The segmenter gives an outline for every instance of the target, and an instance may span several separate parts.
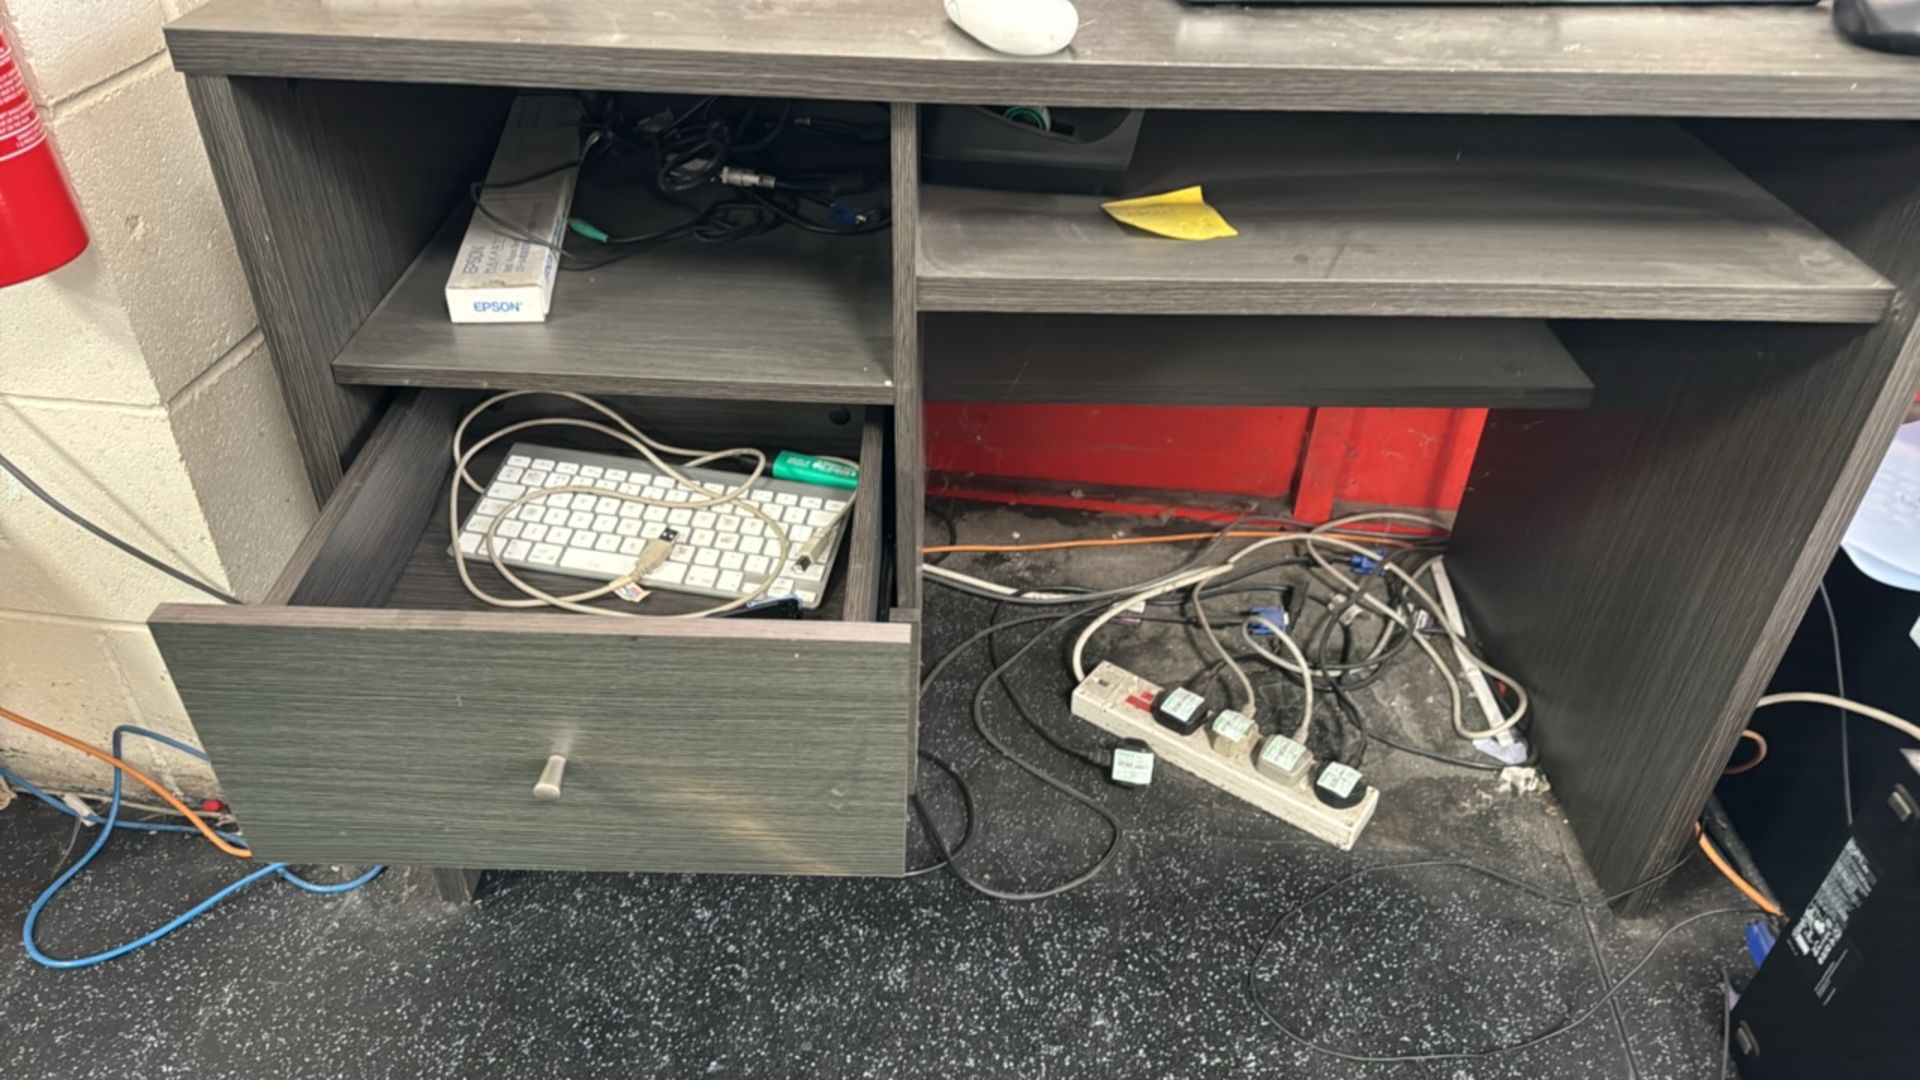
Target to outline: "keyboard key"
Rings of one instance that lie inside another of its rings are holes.
[[[814,496],[802,496],[799,500],[799,506],[812,510],[818,510],[823,508],[823,501],[820,497]]]
[[[813,563],[803,569],[795,567],[790,570],[791,575],[799,582],[804,583],[808,582],[819,583],[824,573],[824,567],[818,563]]]
[[[771,567],[771,560],[764,556],[755,554],[746,556],[745,561],[746,572],[759,576],[765,575]]]
[[[573,535],[573,529],[562,526],[549,528],[546,540],[550,543],[564,546],[569,543]]]
[[[708,548],[713,547],[717,534],[710,529],[696,527],[692,531],[688,541],[695,547]]]
[[[556,462],[551,459],[540,458],[536,458],[530,463],[533,469],[545,472],[552,472],[556,467]]]
[[[737,550],[740,543],[739,534],[722,532],[717,535],[712,546],[724,552],[732,552]]]
[[[649,539],[661,538],[666,530],[664,523],[658,522],[642,522],[640,536]]]
[[[570,547],[560,558],[559,565],[565,569],[602,576],[609,580],[623,576],[631,572],[634,567],[634,559],[615,553],[605,553]]]
[[[622,538],[614,534],[601,534],[593,546],[596,551],[603,552],[618,552],[621,546],[620,542]]]
[[[810,607],[817,603],[818,598],[818,594],[812,591],[804,589],[796,589],[794,594],[799,600],[803,606]]]
[[[547,511],[542,519],[545,524],[549,526],[565,525],[570,515],[567,510],[560,508],[554,508]]]
[[[639,537],[642,523],[634,519],[618,520],[616,528],[617,535],[624,537]]]
[[[490,529],[495,521],[494,517],[475,514],[466,522],[465,529],[484,534]]]
[[[604,467],[596,465],[585,465],[579,468],[579,475],[586,478],[595,479],[603,477],[605,472]]]
[[[696,566],[708,567],[716,565],[720,553],[709,548],[696,548],[693,561]]]
[[[529,457],[525,455],[512,454],[507,457],[507,467],[523,468],[527,466],[531,463]]]
[[[718,519],[716,514],[708,510],[700,510],[695,513],[692,523],[696,529],[713,529]]]
[[[748,517],[741,520],[741,532],[747,536],[758,537],[763,536],[766,532],[766,525],[759,517]]]
[[[651,583],[662,586],[678,584],[683,581],[687,568],[684,563],[670,561],[660,565],[646,575],[645,580]]]
[[[760,503],[764,503],[771,502],[774,497],[772,493],[762,489],[756,489],[748,493],[748,497],[752,501]]]
[[[476,514],[492,517],[496,516],[506,509],[508,503],[504,500],[489,498],[482,498],[475,509]]]
[[[560,462],[554,467],[554,471],[561,474],[573,475],[578,476],[581,466],[576,462]]]
[[[568,542],[570,547],[584,549],[592,549],[599,539],[598,534],[586,529],[574,531]]]
[[[474,555],[480,550],[482,539],[481,534],[476,532],[463,532],[459,541],[460,550],[467,555]]]
[[[655,505],[645,506],[642,517],[649,522],[666,522],[670,512],[668,508]]]
[[[644,489],[641,485],[629,482],[622,482],[617,484],[617,489],[620,493],[631,496],[639,496]],[[639,505],[637,504],[627,504],[630,505]]]
[[[519,484],[496,480],[494,484],[489,488],[487,494],[492,498],[504,500],[512,500],[517,499],[524,495],[527,489]]]
[[[522,533],[522,538],[530,541],[539,542],[545,540],[548,530],[548,525],[538,523],[526,525]]]
[[[710,588],[715,587],[718,572],[710,566],[694,566],[687,571],[686,584],[693,587]]]
[[[549,472],[528,469],[522,475],[519,482],[530,488],[544,487],[549,477]]]
[[[690,563],[695,550],[684,544],[675,544],[669,554],[669,560],[676,563]]]
[[[691,500],[691,495],[683,489],[674,488],[667,491],[664,497],[664,501],[672,503],[685,503]]]
[[[809,514],[806,524],[815,528],[825,528],[831,526],[837,519],[837,515],[824,510],[816,510]]]
[[[519,483],[524,473],[524,468],[510,464],[499,469],[494,479],[498,483]],[[522,463],[528,459],[521,458]]]
[[[591,526],[594,516],[591,512],[583,510],[574,510],[567,519],[567,525],[572,528],[577,529],[587,528]]]
[[[844,501],[832,499],[827,499],[824,505],[827,510],[837,513],[845,509],[848,504]]]
[[[644,541],[636,537],[621,540],[618,549],[621,554],[630,557],[638,556],[644,548]]]
[[[594,500],[593,509],[596,514],[610,515],[618,513],[622,501],[605,495]]]
[[[614,492],[618,490],[619,484],[612,480],[603,477],[592,482],[593,486],[599,490],[609,492]]]
[[[718,516],[716,526],[722,533],[737,533],[741,529],[742,523],[740,518],[731,513],[723,513]]]
[[[602,513],[595,516],[591,526],[594,531],[603,533],[613,531],[619,519],[610,513]]]
[[[725,570],[741,570],[744,565],[744,557],[738,551],[721,551],[719,555],[718,565]]]
[[[508,519],[500,523],[496,531],[496,536],[511,539],[519,537],[526,524],[520,519]]]
[[[502,554],[503,558],[510,561],[520,561],[525,559],[532,546],[528,541],[521,539],[516,539],[507,544]]]
[[[781,492],[776,494],[774,500],[776,504],[785,507],[796,507],[798,504],[798,497],[791,493]]]
[[[739,550],[750,555],[756,555],[762,552],[765,541],[761,536],[742,536],[739,541]]]
[[[775,580],[775,581],[768,591],[768,595],[775,597],[783,597],[792,593],[795,587],[793,579],[786,577],[782,577]]]
[[[679,526],[689,526],[692,518],[692,511],[682,508],[677,508],[670,511],[667,518],[668,524]]]
[[[558,473],[552,473],[547,475],[543,483],[544,487],[549,488],[564,487],[568,482],[568,477]]]
[[[723,592],[741,592],[742,576],[737,570],[724,570],[717,576],[716,587]]]
[[[622,518],[638,520],[646,509],[645,505],[635,502],[622,502],[618,515]]]
[[[552,566],[556,564],[563,550],[560,546],[549,543],[536,543],[527,556],[527,561],[536,564]]]
[[[789,541],[795,545],[803,544],[810,540],[814,537],[816,530],[806,525],[794,525],[787,530]]]

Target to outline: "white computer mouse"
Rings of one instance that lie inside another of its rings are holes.
[[[1006,54],[1021,56],[1040,56],[1058,52],[1071,43],[1079,24],[1077,8],[1070,0],[943,0],[949,20],[987,47]]]

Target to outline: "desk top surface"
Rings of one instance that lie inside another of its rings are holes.
[[[1835,32],[1825,7],[1192,7],[1175,0],[1078,0],[1083,27],[1068,52],[1041,59],[1008,58],[983,48],[947,22],[939,0],[214,0],[168,28],[175,66],[188,73],[752,94],[927,102],[1016,100],[1177,108],[1920,119],[1920,60],[1861,50]]]

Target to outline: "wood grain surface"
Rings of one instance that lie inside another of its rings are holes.
[[[1453,563],[1472,621],[1490,643],[1491,658],[1523,679],[1535,697],[1534,737],[1552,782],[1602,887],[1624,888],[1676,858],[1811,597],[1920,379],[1920,347],[1911,306],[1902,304],[1886,322],[1872,328],[1590,323],[1564,326],[1560,334],[1596,384],[1594,403],[1586,412],[1495,412],[1483,441],[1455,533]],[[1910,290],[1920,283],[1920,137],[1911,125],[1740,125],[1709,130],[1713,140],[1787,201]]]
[[[331,367],[335,356],[441,223],[465,182],[483,172],[498,135],[508,95],[437,87],[402,87],[361,83],[294,83],[284,80],[193,77],[187,85],[312,486],[323,503],[376,417],[383,392],[337,385]]]
[[[749,94],[929,102],[1042,101],[1051,104],[1297,110],[1708,116],[1920,118],[1920,65],[1855,47],[1837,33],[1824,6],[1673,6],[1212,8],[1161,0],[1079,0],[1081,27],[1070,49],[1054,57],[1026,59],[995,54],[947,23],[939,3],[892,0],[574,0],[564,3],[492,0],[483,5],[392,0],[215,0],[172,25],[167,36],[176,66],[187,72]]]
[[[153,624],[155,638],[254,850],[267,858],[297,862],[382,862],[537,869],[898,875],[904,868],[904,820],[913,670],[910,627],[878,623],[638,622],[551,615],[413,613],[354,609],[219,609],[164,607]],[[568,757],[561,800],[534,800],[531,788],[549,754]]]
[[[1593,386],[1544,323],[1531,320],[1286,318],[1221,316],[1014,315],[940,312],[925,316],[924,365],[928,399],[939,401],[1251,406],[1255,405],[1579,408],[1589,399]]]
[[[544,323],[461,325],[449,321],[444,286],[470,215],[458,210],[333,362],[334,374],[343,383],[409,386],[564,389],[587,393],[846,403],[892,403],[888,241],[883,237],[822,237],[790,229],[727,244],[670,243],[595,270],[559,274],[551,314]]]
[[[1147,194],[1199,184],[1240,236],[1204,242],[1173,241],[1119,225],[1099,210],[1100,198],[927,186],[922,193],[916,297],[922,309],[1100,313],[1643,318],[1722,320],[1873,322],[1885,311],[1893,286],[1676,125],[1656,120],[1284,116],[1210,113],[1150,113],[1122,194]]]
[[[923,321],[917,300],[918,235],[921,223],[919,129],[919,109],[909,104],[892,105],[891,131],[893,200],[893,310],[892,323],[895,393],[893,444],[897,606],[918,610],[921,592],[920,572],[926,473],[924,390],[922,366]]]

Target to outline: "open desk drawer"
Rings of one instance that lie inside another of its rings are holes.
[[[916,663],[911,625],[880,621],[883,420],[848,409],[678,402],[640,425],[692,445],[727,445],[728,435],[757,430],[757,442],[860,454],[864,478],[827,602],[806,620],[643,620],[490,608],[471,599],[453,577],[445,526],[450,434],[469,398],[427,390],[399,397],[264,603],[240,607],[163,605],[150,627],[249,841],[264,858],[297,862],[392,862],[454,867],[899,875],[903,870]],[[550,755],[567,757],[561,799],[536,800],[533,787]],[[704,408],[720,416],[707,436],[659,426]]]

